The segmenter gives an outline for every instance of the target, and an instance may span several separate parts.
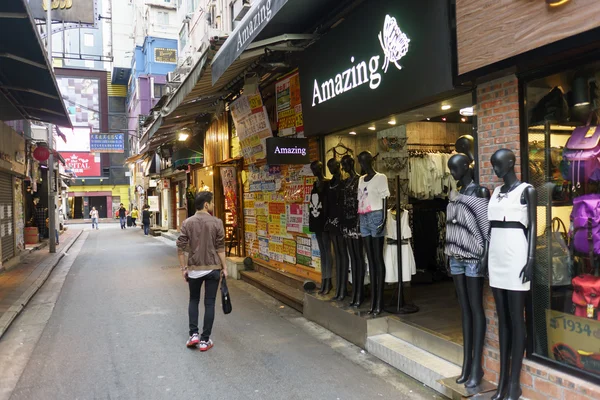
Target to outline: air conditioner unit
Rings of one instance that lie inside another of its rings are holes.
[[[234,18],[234,21],[241,21],[245,16],[247,14],[251,7],[250,1],[248,0],[241,0],[242,4],[241,3],[241,8],[238,10],[234,10],[238,12],[237,13]]]

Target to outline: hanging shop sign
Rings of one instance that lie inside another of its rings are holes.
[[[154,212],[159,212],[159,196],[148,196],[148,199],[149,211]]]
[[[456,0],[456,19],[458,74],[461,75],[564,39],[600,27],[600,19],[589,17],[600,13],[600,2],[596,0],[579,0],[570,2],[563,0],[535,0],[531,1],[517,0]],[[485,23],[481,22],[485,17]]]
[[[329,133],[426,104],[439,98],[453,94],[453,53],[450,23],[450,12],[448,3],[431,0],[404,2],[389,0],[373,0],[358,8],[333,30],[305,51],[299,67],[300,87],[305,135],[312,135]]]
[[[33,18],[37,19],[46,20],[47,16],[48,2],[51,6],[51,17],[53,21],[68,22],[94,25],[95,21],[95,16],[96,0],[28,0],[29,5]]]
[[[309,142],[307,138],[286,138],[273,137],[266,139],[267,153],[267,162],[269,165],[286,164],[290,165],[299,164],[303,165],[310,163],[309,150],[308,152]]]
[[[65,159],[66,169],[69,169],[75,173],[77,177],[101,177],[101,168],[100,157],[97,157],[90,153],[71,153],[61,152],[62,157]]]
[[[160,63],[168,63],[177,64],[177,49],[161,48],[154,48],[154,54],[155,62]]]
[[[300,92],[300,81],[299,74],[297,71],[277,81],[275,86],[277,110],[278,136],[281,137],[293,135],[301,135],[304,131],[304,126],[302,114],[302,108]]]
[[[124,153],[124,134],[115,134],[95,133],[91,133],[90,136],[90,152],[107,153]]]
[[[253,2],[252,6],[246,15],[236,27],[228,39],[219,50],[211,63],[212,79],[213,86],[231,64],[236,60],[265,27],[276,13],[287,3],[287,0],[259,0]]]

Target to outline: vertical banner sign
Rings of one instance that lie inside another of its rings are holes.
[[[278,136],[281,137],[299,134],[303,134],[304,130],[303,118],[300,91],[300,80],[298,70],[276,82],[276,102],[277,106]]]
[[[272,135],[271,127],[266,109],[263,105],[261,96],[259,92],[248,95],[243,95],[230,105],[231,113],[240,142],[242,154],[248,163],[253,163],[266,157],[266,138],[271,137]]]
[[[231,212],[233,222],[233,226],[237,226],[237,217],[238,213],[237,208],[237,201],[238,197],[237,192],[237,171],[235,167],[231,166],[221,167],[220,170],[223,187],[225,198],[225,208]]]

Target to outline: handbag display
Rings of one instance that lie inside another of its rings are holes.
[[[548,265],[548,242],[550,239],[551,245],[551,254],[552,286],[567,286],[571,284],[571,280],[574,274],[574,263],[569,251],[567,230],[563,221],[556,216],[552,221],[551,226],[547,227],[542,236],[538,237],[536,253],[540,265]]]
[[[563,151],[563,159],[568,162],[568,180],[571,181],[574,189],[578,189],[583,185],[590,181],[600,182],[600,130],[597,126],[590,126],[593,113],[591,113],[585,126],[577,127],[569,138]]]
[[[586,274],[575,277],[572,281],[573,289],[572,301],[574,308],[574,315],[585,318],[600,320],[600,314],[598,311],[600,304],[600,276]]]
[[[592,193],[576,197],[573,202],[573,208],[571,214],[572,228],[573,226],[571,246],[574,251],[585,254],[592,259],[595,254],[600,254],[600,194]]]
[[[221,281],[222,306],[224,314],[228,314],[232,312],[232,306],[230,296],[227,285],[225,276],[223,277]]]

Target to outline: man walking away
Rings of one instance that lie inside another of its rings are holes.
[[[92,209],[90,212],[90,216],[92,220],[92,229],[94,229],[94,226],[97,231],[99,229],[98,224],[99,214],[95,207],[92,207]]]
[[[145,205],[143,208],[142,215],[142,221],[144,232],[146,236],[149,234],[150,222],[151,214],[149,210],[149,205]]]
[[[121,229],[126,229],[126,210],[122,203],[120,203],[120,207],[118,211],[118,215],[120,219]]]
[[[188,349],[199,345],[200,351],[206,351],[213,347],[213,342],[210,337],[214,320],[215,308],[215,301],[221,274],[227,278],[224,240],[225,236],[223,222],[219,219],[211,215],[214,208],[213,193],[206,191],[198,193],[195,198],[196,213],[184,221],[181,227],[181,234],[177,241],[179,263],[184,277],[188,283],[190,294],[188,311],[189,317],[189,338],[187,342]],[[204,305],[205,309],[203,331],[200,337],[198,328],[199,304],[202,283],[205,283]],[[188,253],[187,263],[184,251]]]

